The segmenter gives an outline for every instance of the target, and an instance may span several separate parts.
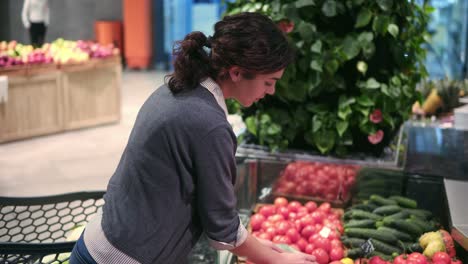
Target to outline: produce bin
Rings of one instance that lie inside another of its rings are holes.
[[[102,190],[94,192],[79,192],[52,196],[36,197],[0,197],[0,263],[12,264],[35,263],[39,264],[46,263],[68,263],[70,253],[84,226],[104,203]]]

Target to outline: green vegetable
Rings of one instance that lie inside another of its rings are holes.
[[[365,211],[372,212],[375,208],[376,210],[377,206],[373,204],[357,204],[359,205],[355,205],[350,208],[351,210],[356,209],[362,210]]]
[[[400,240],[403,241],[414,241],[415,239],[410,235],[404,232],[397,230],[396,229],[384,226],[380,226],[382,227],[378,227],[377,230],[380,230],[392,233],[392,234]]]
[[[351,248],[353,249],[348,249],[346,253],[346,256],[353,259],[362,257],[364,253],[362,249],[360,248]]]
[[[346,237],[341,239],[342,243],[348,247],[352,248],[356,248],[361,246],[362,244],[366,242],[366,240],[364,239],[358,238],[354,238]]]
[[[390,243],[396,243],[398,240],[392,233],[380,230],[378,230],[367,228],[346,228],[345,230],[345,234],[350,237],[366,238],[371,238]]]
[[[372,239],[371,241],[374,246],[375,250],[376,250],[383,253],[387,255],[391,255],[394,253],[402,253],[403,251],[402,249],[391,245],[384,242],[380,241],[376,239]]]
[[[350,216],[350,218],[355,219],[369,219],[374,220],[376,221],[381,219],[382,217],[376,214],[357,209],[352,209],[354,210],[349,210]]]
[[[403,211],[407,212],[409,214],[414,215],[421,218],[426,219],[428,219],[432,217],[432,213],[429,211],[422,209],[404,209]]]
[[[401,211],[401,212],[390,215],[385,217],[384,219],[406,219],[409,215],[409,213],[405,211]]]
[[[384,254],[384,253],[378,251],[374,251],[370,253],[369,257],[378,256],[384,260],[389,261],[392,259],[392,256]]]
[[[407,243],[403,243],[405,251],[408,252],[417,252],[421,253],[423,252],[423,248],[421,247],[419,243],[409,242]]]
[[[375,194],[370,196],[370,200],[380,205],[397,205],[397,202],[393,200],[385,198],[379,195],[378,195]]]
[[[398,219],[393,219],[385,218],[383,223],[387,226],[395,227],[399,230],[405,231],[410,233],[415,236],[419,236],[423,233],[423,229],[416,224],[412,222],[406,221],[408,220]]]
[[[344,225],[344,228],[361,227],[372,227],[375,225],[375,221],[371,219],[364,219],[360,220],[352,220],[348,222]]]
[[[385,205],[387,206],[382,206],[375,209],[372,213],[382,215],[390,215],[401,211],[401,208],[397,205]]]
[[[416,209],[417,207],[417,203],[415,200],[400,196],[392,196],[388,198],[391,199],[397,202],[398,204],[399,205],[403,207],[408,208]]]
[[[423,233],[437,230],[437,228],[434,223],[435,222],[429,221],[427,221],[414,216],[415,215],[410,216],[410,219],[407,219],[408,222],[411,222],[419,226],[423,231]]]

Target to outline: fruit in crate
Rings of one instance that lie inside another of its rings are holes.
[[[277,181],[274,186],[274,193],[283,194],[314,197],[329,201],[343,200],[345,201],[350,198],[350,190],[354,184],[357,172],[359,167],[351,165],[341,165],[299,161],[288,164],[279,176]]]
[[[309,202],[304,205],[296,201],[289,201],[283,197],[279,197],[274,200],[274,204],[262,205],[250,219],[250,226],[253,236],[273,241],[275,243],[286,244],[303,252],[316,256],[318,263],[327,263],[341,260],[344,256],[344,250],[343,245],[340,240],[343,230],[341,219],[342,211],[332,208],[329,203],[323,203],[319,206],[314,202]]]
[[[422,235],[419,239],[419,244],[424,250],[423,254],[428,257],[432,257],[439,252],[446,252],[449,257],[455,257],[456,253],[453,240],[451,236],[447,231],[443,230],[440,230],[432,232],[428,232]]]

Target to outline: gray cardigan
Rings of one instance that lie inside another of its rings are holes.
[[[102,219],[102,228],[106,237],[113,246],[141,263],[185,263],[191,249],[204,231],[211,240],[227,243],[236,241],[240,222],[236,208],[236,197],[234,191],[236,172],[235,162],[236,138],[224,112],[209,91],[200,85],[193,90],[173,95],[165,84],[155,91],[142,106],[119,164],[108,185]]]

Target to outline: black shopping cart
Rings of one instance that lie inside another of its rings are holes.
[[[104,203],[103,199],[104,191],[81,192],[50,196],[38,197],[0,197],[0,263],[5,264],[68,264],[70,253],[85,225]]]

